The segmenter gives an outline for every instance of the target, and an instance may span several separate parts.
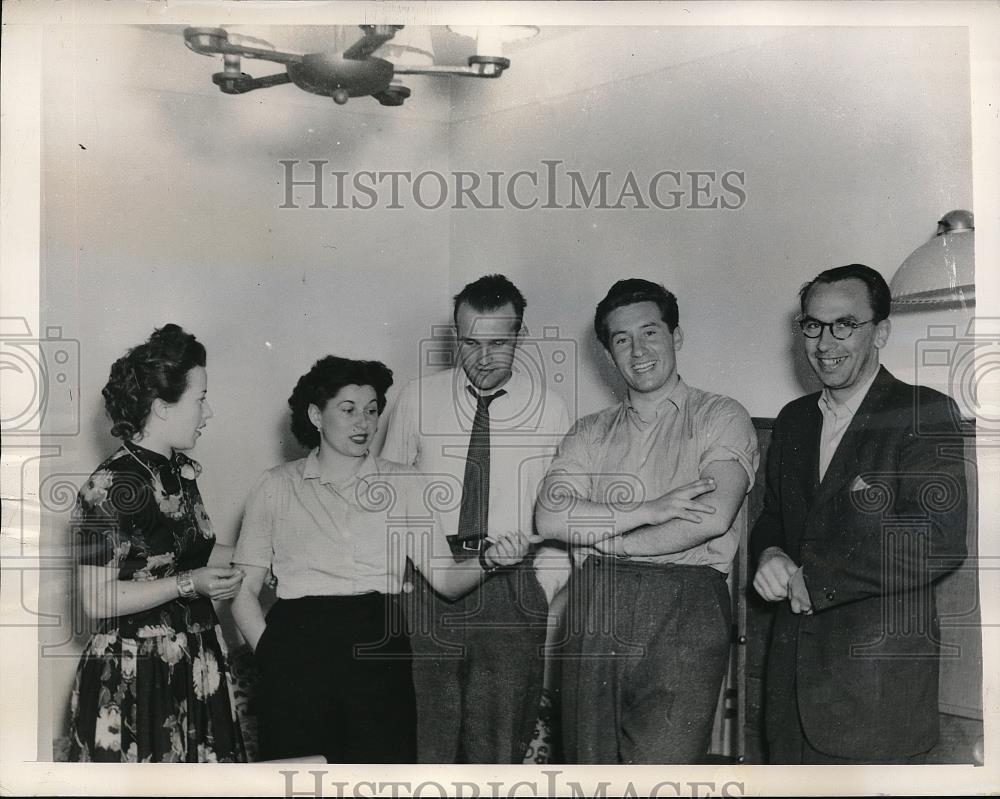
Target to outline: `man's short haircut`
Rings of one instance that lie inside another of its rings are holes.
[[[862,281],[866,287],[871,307],[874,313],[874,321],[877,323],[889,317],[891,308],[891,295],[889,287],[885,280],[879,272],[868,266],[856,263],[825,270],[820,273],[812,280],[803,285],[799,291],[800,303],[800,310],[804,315],[808,295],[813,286],[817,284],[829,284],[849,279],[857,279]]]
[[[642,279],[632,278],[617,281],[597,306],[594,321],[595,333],[605,349],[610,350],[610,335],[606,319],[612,311],[624,306],[647,301],[656,303],[660,310],[661,317],[672,334],[679,322],[679,311],[676,297],[662,285]]]
[[[469,304],[472,309],[481,312],[488,312],[497,310],[509,303],[514,306],[519,329],[523,321],[523,314],[527,303],[521,292],[507,277],[501,274],[491,274],[482,277],[464,287],[454,298],[453,316],[457,324],[457,310],[463,302]]]

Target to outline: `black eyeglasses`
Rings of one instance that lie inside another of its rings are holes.
[[[875,322],[874,318],[863,322],[858,322],[847,319],[839,319],[832,322],[824,323],[810,317],[806,317],[797,321],[801,331],[805,337],[813,339],[821,337],[824,328],[829,328],[832,335],[835,339],[842,340],[848,339],[857,328]]]

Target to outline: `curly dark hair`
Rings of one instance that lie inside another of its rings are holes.
[[[386,404],[386,394],[393,382],[392,371],[379,361],[354,360],[328,355],[315,363],[307,374],[300,377],[288,401],[292,413],[291,428],[297,440],[305,447],[314,448],[320,444],[320,434],[308,417],[308,408],[312,403],[322,411],[330,399],[334,398],[343,387],[351,385],[370,386],[375,390],[378,409],[381,414]]]
[[[158,398],[168,403],[176,403],[188,387],[188,374],[192,368],[206,366],[206,351],[203,345],[178,325],[170,323],[154,330],[148,341],[130,349],[127,353],[112,364],[108,381],[102,390],[107,412],[113,423],[111,431],[113,436],[127,440],[141,432],[149,415],[153,401]]]
[[[670,332],[674,331],[679,323],[679,312],[676,297],[662,285],[644,279],[632,278],[617,281],[598,305],[595,312],[594,327],[596,335],[605,348],[610,350],[610,333],[608,329],[607,318],[613,310],[624,306],[646,301],[655,302],[660,310],[662,320],[666,323]]]

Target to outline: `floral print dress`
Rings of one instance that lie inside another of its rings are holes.
[[[99,620],[99,628],[85,647],[76,674],[70,706],[70,759],[78,761],[171,762],[238,762],[247,759],[230,685],[224,640],[211,600],[201,596],[188,600],[179,598],[145,611]],[[178,452],[171,459],[128,442],[97,468],[78,495],[72,524],[78,564],[115,568],[120,580],[152,580],[205,566],[216,541],[195,480],[202,467]]]

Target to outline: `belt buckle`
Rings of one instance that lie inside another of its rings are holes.
[[[477,552],[481,550],[483,538],[468,538],[461,541],[462,549],[469,551],[475,551]]]

